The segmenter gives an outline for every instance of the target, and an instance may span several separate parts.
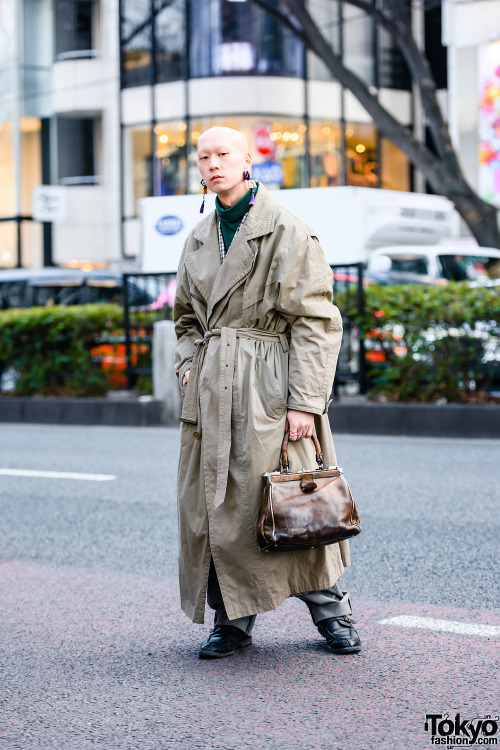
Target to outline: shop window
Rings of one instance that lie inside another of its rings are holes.
[[[92,57],[95,53],[95,26],[94,17],[95,11],[94,0],[54,0],[55,38],[55,50],[56,60],[61,60],[82,57]]]
[[[42,178],[41,129],[41,122],[40,118],[24,117],[21,120],[21,206],[23,215],[30,215],[32,210],[32,196],[33,186],[42,184]]]
[[[381,140],[381,187],[385,189],[405,191],[410,191],[410,166],[408,158],[396,145],[383,137]]]
[[[13,155],[12,126],[12,122],[0,122],[0,217],[7,217],[12,216],[15,212],[14,162]]]
[[[97,148],[99,121],[97,117],[71,117],[57,116],[58,171],[59,183],[65,185],[94,184],[100,182],[97,167]]]
[[[210,127],[221,126],[233,128],[241,132],[246,136],[253,162],[252,174],[269,189],[278,189],[306,187],[305,152],[305,135],[306,127],[303,122],[281,117],[279,121],[263,117],[242,116],[238,117],[205,118],[192,121],[189,154],[189,193],[201,192],[196,145],[200,134]]]
[[[154,195],[178,195],[186,193],[186,123],[179,121],[160,123],[155,127],[155,140],[156,144],[154,166]]]
[[[345,131],[346,184],[355,186],[368,187],[379,187],[377,146],[376,137],[376,128],[371,124],[347,123]]]
[[[339,185],[341,180],[339,167],[340,163],[340,128],[339,124],[330,120],[316,121],[312,120],[310,124],[309,132],[310,166],[310,187],[326,187]]]
[[[122,88],[145,85],[150,83],[151,50],[152,44],[151,9],[150,0],[121,0],[121,24],[120,28],[121,40],[121,74]]]
[[[123,172],[125,203],[125,216],[130,217],[137,216],[137,201],[151,194],[152,176],[151,172],[152,162],[151,154],[152,150],[151,126],[138,126],[124,129],[123,158]]]

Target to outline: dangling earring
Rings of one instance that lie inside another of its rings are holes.
[[[249,171],[243,171],[243,180],[248,181],[249,187],[251,191],[251,197],[249,203],[250,207],[251,206],[255,205],[255,195],[257,188],[257,184],[255,180],[251,178]]]
[[[200,209],[200,213],[204,212],[205,203],[205,199],[207,194],[207,186],[204,180],[205,179],[201,179],[201,184],[203,187],[203,198],[202,203]]]

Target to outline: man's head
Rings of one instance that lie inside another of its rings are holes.
[[[248,188],[243,178],[243,173],[251,167],[251,160],[246,139],[239,131],[225,127],[213,127],[201,134],[198,140],[198,156],[200,172],[208,188],[217,194],[224,205],[228,206],[233,204],[243,197]]]

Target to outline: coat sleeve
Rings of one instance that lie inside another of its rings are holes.
[[[173,311],[177,341],[175,356],[175,370],[180,384],[185,373],[190,368],[195,351],[194,341],[203,337],[199,322],[192,306],[189,285],[186,272],[183,253],[181,258],[177,275],[177,285]]]
[[[289,322],[291,333],[289,364],[289,408],[321,415],[325,410],[331,393],[342,336],[342,320],[338,308],[332,304],[332,273],[317,239],[295,229],[292,239],[292,247],[280,266],[277,311]]]

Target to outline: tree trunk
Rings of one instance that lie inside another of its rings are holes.
[[[406,48],[402,50],[412,73],[421,91],[423,104],[440,156],[435,156],[424,143],[420,142],[383,107],[364,82],[343,64],[342,60],[323,36],[302,0],[281,0],[291,13],[287,15],[266,0],[253,0],[254,4],[258,5],[277,18],[301,40],[307,49],[312,50],[326,65],[343,86],[350,90],[370,115],[381,133],[403,151],[408,158],[423,174],[436,193],[450,199],[480,245],[500,248],[500,231],[495,207],[480,199],[465,179],[450,139],[447,125],[440,110],[428,62],[397,15],[383,19],[383,25]],[[365,5],[364,0],[353,0],[352,4],[364,9],[370,14],[370,6]],[[381,23],[381,11],[373,10],[372,15]],[[390,0],[391,9],[398,8],[394,0]]]
[[[456,209],[466,223],[474,237],[480,246],[500,248],[500,232],[498,224],[497,213],[496,207],[482,200],[474,191],[470,190],[468,194],[455,196],[451,195],[447,196],[453,201]]]

